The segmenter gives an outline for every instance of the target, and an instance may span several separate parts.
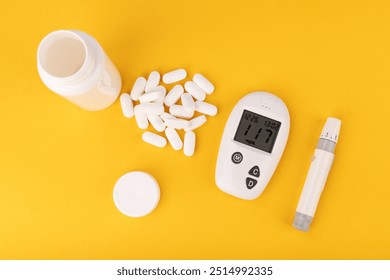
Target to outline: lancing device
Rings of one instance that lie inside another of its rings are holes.
[[[334,159],[334,151],[339,135],[341,125],[341,121],[335,118],[329,117],[326,122],[315,150],[309,170],[296,211],[293,226],[298,229],[304,231],[308,231],[317,208],[318,203],[328,176],[330,170]]]

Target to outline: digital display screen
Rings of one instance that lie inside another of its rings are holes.
[[[274,120],[252,112],[247,110],[244,110],[234,138],[235,142],[236,141],[255,148],[266,152],[271,153],[279,131],[281,124],[281,122]]]

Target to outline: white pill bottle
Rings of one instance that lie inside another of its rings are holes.
[[[75,104],[84,109],[92,111],[102,110],[115,102],[121,90],[121,80],[120,73],[99,44],[94,38],[84,32],[73,30],[59,30],[51,33],[44,37],[38,48],[37,55],[37,64],[40,77],[44,84],[51,90]]]

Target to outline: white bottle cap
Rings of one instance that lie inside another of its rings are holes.
[[[160,190],[157,182],[150,174],[139,171],[134,171],[125,174],[119,178],[114,187],[113,196],[114,202],[119,211],[128,216],[133,217],[139,217],[144,216],[152,212],[158,204],[160,197]]]

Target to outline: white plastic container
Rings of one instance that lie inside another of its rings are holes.
[[[92,37],[84,32],[73,30],[59,30],[48,34],[41,42],[38,48],[37,55],[37,61],[39,75],[44,84],[50,89],[56,93],[82,108],[87,110],[94,111],[100,110],[106,108],[115,102],[121,90],[121,78],[119,72],[97,41]]]

